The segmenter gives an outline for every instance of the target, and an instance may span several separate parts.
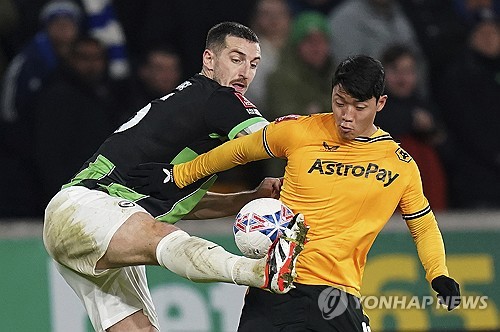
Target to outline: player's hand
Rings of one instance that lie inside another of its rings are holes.
[[[255,188],[255,196],[258,198],[265,198],[267,197],[272,198],[279,199],[280,195],[280,190],[283,182],[283,178],[274,178],[268,177],[263,179],[257,188]]]
[[[437,296],[440,303],[446,305],[449,311],[453,310],[453,309],[459,305],[461,301],[459,284],[453,279],[446,276],[442,275],[433,279],[431,283],[432,288],[438,293]]]
[[[157,163],[146,163],[138,165],[127,174],[130,178],[127,182],[127,186],[142,194],[149,195],[161,199],[167,199],[180,190],[175,183],[173,173],[173,164]]]

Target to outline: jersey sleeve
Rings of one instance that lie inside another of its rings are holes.
[[[214,92],[205,105],[204,119],[210,129],[217,135],[231,139],[235,138],[238,133],[242,132],[249,134],[257,131],[267,125],[268,121],[262,116],[257,107],[241,94],[229,88],[223,88]]]
[[[277,119],[264,128],[263,142],[267,153],[273,157],[287,159],[289,154],[296,149],[296,147],[300,145],[306,130],[302,121],[305,118],[298,115],[287,115]]]
[[[246,164],[247,162],[269,158],[270,156],[266,151],[263,145],[263,129],[255,133],[241,137],[235,140],[229,141],[199,156],[187,163],[175,165],[173,170],[175,183],[182,188],[208,175],[227,170],[236,166]]]
[[[412,173],[408,187],[404,194],[400,203],[400,209],[415,243],[420,260],[426,272],[426,279],[430,282],[436,277],[442,275],[448,275],[448,271],[445,260],[445,249],[443,240],[435,217],[427,200],[424,195],[419,171],[416,164],[413,162],[409,165]]]

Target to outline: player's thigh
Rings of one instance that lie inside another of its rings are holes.
[[[101,269],[132,265],[157,265],[156,250],[159,241],[171,232],[179,229],[171,224],[160,222],[155,219],[148,213],[137,212],[130,216],[118,229],[114,234],[103,257],[97,262],[97,268]]]
[[[368,318],[364,315],[360,300],[356,297],[341,290],[333,287],[317,285],[308,285],[296,284],[296,288],[293,291],[302,293],[309,298],[311,305],[309,309],[306,330],[317,331],[341,331],[364,332],[369,332],[369,323]],[[288,328],[283,330],[289,332]]]
[[[303,297],[292,290],[286,294],[275,294],[256,288],[250,288],[246,295],[238,329],[239,332],[263,331],[282,331],[284,327],[295,328],[296,331],[305,331],[305,325],[308,309],[310,305],[308,298]]]
[[[145,210],[136,204],[127,200],[110,196],[104,192],[93,190],[80,186],[74,186],[63,190],[56,194],[46,207],[43,236],[45,247],[52,258],[59,263],[83,275],[96,276],[102,272],[96,270],[96,263],[105,253],[113,236],[124,222],[133,215],[140,212],[145,214]]]

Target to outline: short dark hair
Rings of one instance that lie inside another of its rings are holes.
[[[364,101],[374,97],[378,100],[384,91],[384,86],[385,74],[384,69],[380,61],[365,55],[358,55],[349,57],[341,62],[336,69],[332,82],[332,88],[337,85],[339,85],[351,96],[361,101]]]
[[[212,27],[209,31],[207,35],[205,48],[213,51],[217,53],[225,46],[225,40],[227,36],[232,36],[245,39],[251,42],[259,43],[259,39],[255,32],[248,27],[239,23],[233,22],[222,22]]]

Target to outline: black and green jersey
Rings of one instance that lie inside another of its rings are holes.
[[[267,123],[255,106],[242,95],[229,87],[225,87],[202,75],[197,74],[177,87],[174,91],[159,99],[153,101],[140,110],[109,137],[64,188],[75,185],[83,185],[89,188],[107,191],[111,195],[131,200],[142,206],[159,220],[174,223],[180,219],[196,205],[216,179],[214,176],[203,179],[185,188],[177,195],[165,202],[139,193],[126,187],[127,173],[139,164],[150,162],[179,163],[187,161],[219,145],[225,140],[234,138],[241,131],[250,133],[264,127]]]

